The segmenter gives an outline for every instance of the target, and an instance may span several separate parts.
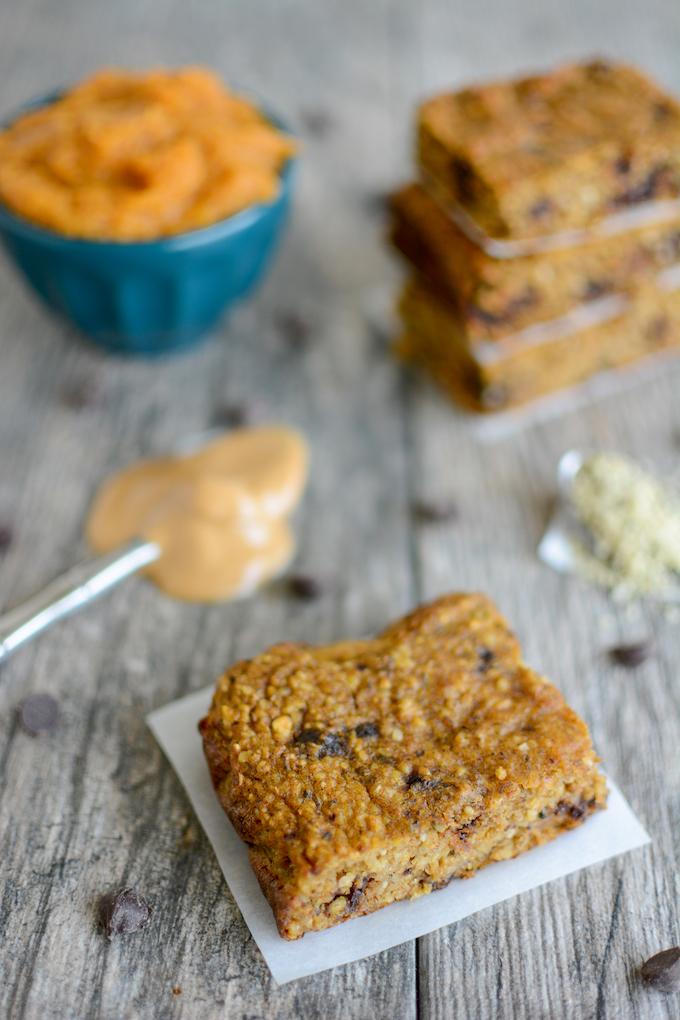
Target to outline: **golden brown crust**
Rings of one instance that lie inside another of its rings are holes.
[[[293,938],[400,899],[432,890],[456,875],[468,875],[482,865],[545,841],[604,804],[605,792],[587,729],[552,685],[522,664],[518,642],[491,602],[482,595],[446,595],[397,622],[375,640],[318,648],[282,643],[251,660],[235,664],[219,682],[209,714],[201,723],[204,746],[217,794],[242,838],[249,844],[253,867],[274,911],[281,935]]]
[[[422,168],[436,180],[449,199],[465,208],[490,236],[524,238],[590,226],[610,213],[653,199],[680,196],[680,105],[633,67],[601,61],[570,65],[542,75],[480,86],[434,97],[422,105],[419,115],[419,158]]]

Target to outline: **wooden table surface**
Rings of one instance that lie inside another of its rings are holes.
[[[662,463],[678,458],[678,369],[637,388],[491,443],[481,443],[428,384],[400,370],[366,321],[366,301],[375,290],[396,285],[399,273],[382,242],[380,195],[408,174],[413,103],[438,87],[596,52],[632,57],[680,90],[680,7],[675,0],[592,0],[452,3],[443,0],[184,2],[177,0],[25,0],[3,8],[0,23],[3,110],[105,63],[134,64],[205,62],[265,95],[298,126],[306,144],[293,221],[274,271],[257,297],[201,349],[174,360],[146,363],[108,359],[53,321],[29,298],[6,262],[0,268],[0,524],[12,527],[13,539],[0,564],[0,604],[10,606],[83,554],[82,524],[93,491],[110,470],[208,427],[223,405],[257,402],[264,416],[301,426],[314,447],[311,484],[298,520],[300,568],[330,582],[324,597],[304,605],[273,589],[248,602],[209,608],[178,604],[138,579],[23,650],[3,669],[0,687],[0,1015],[10,1018],[325,1018],[530,1018],[678,1018],[680,999],[641,989],[635,970],[651,952],[679,943],[680,695],[678,626],[647,607],[633,620],[612,612],[602,594],[540,566],[534,552],[552,497],[556,460],[568,446],[611,446]],[[379,956],[280,988],[272,984],[179,784],[143,721],[147,712],[212,681],[230,661],[283,638],[323,641],[364,634],[438,592],[470,587],[491,593],[510,617],[532,663],[552,676],[589,723],[606,766],[649,828],[654,845],[522,896]],[[95,907],[99,894],[123,882],[134,885],[155,903],[153,922],[146,932],[108,944],[97,930]],[[61,725],[51,736],[33,740],[18,726],[15,707],[24,694],[49,690],[60,700]],[[653,636],[657,654],[634,672],[610,666],[604,651],[617,637]],[[451,495],[460,506],[459,520],[437,527],[417,525],[410,510],[414,498]],[[304,337],[280,326],[292,314],[310,326]]]

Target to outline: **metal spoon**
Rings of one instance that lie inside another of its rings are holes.
[[[568,450],[560,459],[557,469],[558,504],[537,549],[538,555],[541,560],[559,572],[570,573],[574,571],[574,556],[571,536],[576,532],[581,540],[585,540],[588,546],[592,544],[592,537],[583,526],[574,512],[571,500],[572,487],[576,475],[587,458],[587,454],[577,450]]]
[[[66,571],[20,605],[0,615],[0,664],[18,648],[58,621],[72,614],[108,591],[124,579],[160,557],[161,550],[157,544],[139,539],[114,552],[87,559]]]

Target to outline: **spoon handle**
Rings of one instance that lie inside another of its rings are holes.
[[[76,565],[56,578],[20,605],[0,615],[0,663],[19,647],[59,620],[75,612],[106,592],[127,577],[157,559],[161,553],[156,543],[140,540],[135,541],[113,552],[91,558]]]

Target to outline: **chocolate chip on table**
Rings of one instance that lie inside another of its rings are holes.
[[[377,724],[372,722],[362,722],[357,725],[354,731],[357,737],[362,738],[362,739],[375,737],[379,736],[379,728]]]
[[[14,537],[12,528],[7,524],[0,524],[0,556],[4,554],[8,550],[12,543]]]
[[[333,128],[335,124],[335,120],[332,114],[327,110],[319,107],[315,108],[310,108],[301,109],[299,116],[303,126],[310,135],[321,138],[326,136]]]
[[[324,586],[318,579],[310,575],[300,574],[289,575],[286,581],[287,588],[290,594],[299,599],[311,601],[320,597],[324,591]]]
[[[218,407],[212,417],[212,422],[213,426],[221,428],[239,428],[247,424],[250,419],[249,409],[247,405],[243,404],[229,404]]]
[[[62,403],[71,410],[76,411],[84,410],[91,407],[97,403],[99,396],[99,386],[96,380],[90,376],[85,376],[71,382],[64,387],[61,394]]]
[[[311,331],[311,323],[296,311],[279,311],[274,318],[274,325],[278,333],[290,348],[300,348],[306,345],[310,337]]]
[[[130,934],[141,930],[148,925],[151,915],[151,908],[146,899],[130,887],[123,887],[103,898],[100,904],[100,921],[109,940],[115,936]]]
[[[25,698],[18,706],[19,719],[24,730],[33,737],[51,731],[56,727],[59,716],[59,709],[57,701],[50,695],[46,693],[36,693]]]
[[[380,216],[389,212],[392,192],[388,190],[377,190],[367,192],[364,197],[364,205],[367,212],[373,215]]]
[[[434,499],[418,499],[413,502],[412,509],[413,516],[422,523],[441,523],[454,520],[458,518],[459,514],[458,506],[453,500],[446,498]]]
[[[212,424],[219,428],[242,428],[246,425],[250,425],[264,417],[264,411],[261,405],[250,401],[235,401],[231,403],[220,404],[212,414]]]
[[[663,992],[671,993],[680,991],[680,947],[674,947],[655,954],[644,963],[640,972],[643,981],[651,987]]]
[[[653,649],[651,642],[647,640],[638,642],[622,644],[614,646],[609,649],[609,657],[616,664],[628,668],[634,668],[642,664],[649,658],[652,653]]]

